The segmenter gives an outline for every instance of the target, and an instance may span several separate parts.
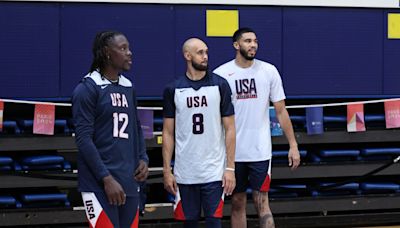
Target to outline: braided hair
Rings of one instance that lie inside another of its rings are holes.
[[[105,53],[104,48],[110,44],[115,36],[120,35],[124,35],[120,32],[116,31],[104,31],[96,34],[93,44],[92,50],[93,56],[93,58],[89,73],[94,71],[98,71],[102,75],[105,67],[107,63],[108,59],[108,58]]]

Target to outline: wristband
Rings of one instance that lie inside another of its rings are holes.
[[[235,169],[233,168],[226,167],[225,169],[226,171],[230,171],[235,172]]]

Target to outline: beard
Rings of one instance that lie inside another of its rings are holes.
[[[245,51],[247,50],[245,50],[240,47],[240,50],[239,51],[242,57],[246,58],[245,59],[250,61],[254,59],[255,58],[255,54],[254,56],[249,56],[248,52]]]
[[[207,65],[202,65],[192,61],[192,64],[193,68],[199,71],[207,71],[208,69],[208,63],[205,64]]]

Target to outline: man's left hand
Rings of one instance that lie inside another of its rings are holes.
[[[136,181],[142,182],[146,180],[148,176],[149,171],[148,170],[148,166],[146,162],[142,160],[139,161],[139,166],[137,168],[135,172],[135,176],[134,177]]]
[[[235,175],[234,171],[226,170],[225,171],[223,177],[223,182],[222,186],[224,189],[224,193],[227,195],[231,195],[236,185]]]

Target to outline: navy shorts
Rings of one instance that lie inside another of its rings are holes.
[[[271,164],[269,159],[265,161],[249,162],[235,162],[235,170],[236,186],[234,192],[238,193],[242,192],[246,192],[247,188],[249,187],[253,190],[263,192],[268,192],[270,187],[271,175]]]
[[[83,200],[87,218],[90,224],[90,227],[108,228],[119,227],[132,227],[137,228],[139,221],[139,197],[131,197],[127,196],[125,205],[117,206],[109,204],[106,196],[104,192],[81,192]]]
[[[175,219],[180,220],[198,220],[201,215],[201,209],[203,209],[204,215],[207,218],[222,218],[223,214],[224,197],[222,185],[222,181],[213,182],[201,184],[178,184],[178,190],[177,195],[175,199],[174,211],[174,215]]]

